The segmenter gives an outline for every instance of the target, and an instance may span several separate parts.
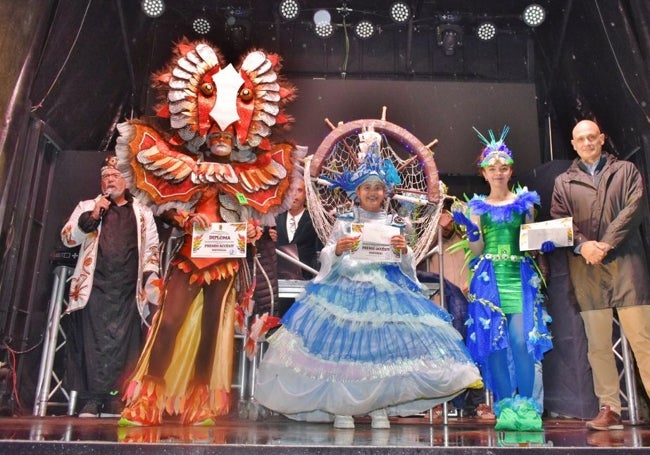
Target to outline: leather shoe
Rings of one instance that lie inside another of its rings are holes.
[[[99,417],[99,413],[100,405],[97,401],[90,400],[86,402],[86,403],[80,411],[78,416],[81,418],[95,418]]]
[[[611,430],[620,430],[624,429],[620,415],[611,410],[610,405],[602,405],[598,414],[594,419],[587,422],[586,425],[587,429],[604,431]]]

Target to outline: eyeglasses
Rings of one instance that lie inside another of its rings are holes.
[[[600,134],[591,134],[583,136],[581,136],[573,138],[573,142],[580,143],[590,143],[594,142],[599,139],[602,133],[598,133]]]

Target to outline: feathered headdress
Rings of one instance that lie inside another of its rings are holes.
[[[483,168],[494,164],[498,161],[511,166],[514,162],[512,151],[507,146],[504,141],[510,129],[508,125],[504,125],[500,137],[497,141],[492,129],[488,130],[489,140],[473,126],[473,128],[476,132],[482,143],[486,146],[482,152],[478,165]]]
[[[345,170],[335,179],[323,175],[321,178],[331,183],[331,188],[340,188],[344,190],[350,199],[356,200],[356,189],[365,181],[374,176],[386,186],[387,191],[391,191],[398,185],[402,183],[401,178],[397,170],[390,160],[382,158],[379,152],[379,145],[376,141],[369,145],[367,152],[360,154],[361,161],[358,167],[354,170]]]

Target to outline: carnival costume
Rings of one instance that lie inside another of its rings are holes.
[[[160,217],[183,234],[182,246],[172,258],[165,279],[164,302],[153,324],[135,374],[131,379],[126,394],[127,406],[122,414],[121,425],[156,425],[161,423],[164,413],[181,415],[182,424],[213,425],[213,417],[229,413],[235,328],[242,332],[251,351],[257,347],[256,340],[278,320],[266,314],[248,324],[253,311],[251,300],[253,286],[245,258],[193,257],[193,217],[198,215],[212,223],[246,222],[250,225],[272,225],[275,215],[289,207],[288,190],[295,171],[294,163],[299,157],[299,151],[291,144],[270,142],[272,127],[286,125],[291,119],[283,112],[283,105],[294,98],[294,89],[278,77],[279,57],[259,50],[248,53],[237,68],[230,64],[226,65],[218,50],[207,43],[182,41],[175,47],[175,55],[167,68],[153,77],[155,87],[163,92],[164,100],[157,110],[158,116],[170,119],[171,131],[160,131],[157,126],[136,120],[118,125],[120,135],[116,149],[120,164],[141,197],[151,203]],[[242,241],[254,244],[256,238],[242,234]]]
[[[255,397],[263,405],[292,419],[308,421],[332,421],[334,417],[371,414],[384,408],[388,415],[413,415],[450,399],[468,387],[481,387],[479,371],[471,360],[460,335],[450,323],[451,316],[427,298],[415,276],[413,253],[410,248],[394,262],[378,262],[356,258],[348,252],[337,257],[335,252],[338,239],[350,235],[355,223],[404,226],[404,221],[383,211],[371,213],[355,206],[351,211],[343,213],[336,221],[332,233],[320,255],[321,268],[319,273],[283,317],[281,326],[269,339],[269,346],[258,371]],[[399,176],[387,159],[384,163],[371,149],[356,172],[344,171],[339,180],[330,183],[345,190],[353,200],[356,188],[368,178],[380,178],[389,192],[399,181]]]
[[[525,188],[515,190],[515,200],[501,205],[490,204],[483,195],[476,195],[467,203],[471,214],[480,217],[480,229],[461,214],[455,212],[453,217],[468,228],[467,234],[470,241],[477,241],[482,234],[484,245],[483,252],[472,261],[471,278],[468,297],[467,346],[473,358],[479,365],[488,389],[494,393],[497,418],[497,429],[516,430],[541,430],[541,410],[538,403],[532,398],[533,392],[535,362],[542,359],[544,353],[552,348],[551,336],[547,327],[548,316],[543,308],[542,280],[533,258],[519,248],[519,228],[533,212],[535,204],[539,204],[538,194]],[[497,164],[512,165],[512,153],[503,142],[509,129],[505,128],[498,142],[490,130],[490,141],[478,133],[486,146],[482,155],[481,167]],[[509,350],[514,362],[514,372],[512,376],[507,366]],[[521,319],[513,320],[513,315],[522,314]]]

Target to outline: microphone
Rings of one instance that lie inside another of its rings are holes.
[[[100,219],[102,218],[105,213],[105,208],[101,207],[99,213]],[[111,194],[109,193],[111,192],[107,191],[103,193],[102,196],[110,199]]]

